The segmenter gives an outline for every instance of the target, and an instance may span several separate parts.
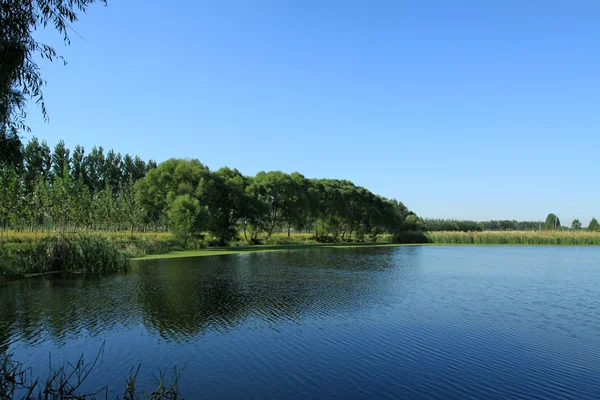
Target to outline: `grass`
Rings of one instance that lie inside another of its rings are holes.
[[[31,368],[25,368],[22,363],[13,359],[12,354],[0,354],[0,399],[37,399],[41,400],[56,399],[85,399],[108,398],[109,389],[108,385],[91,392],[84,392],[81,388],[92,372],[103,353],[104,346],[103,344],[94,361],[86,364],[82,355],[76,363],[68,363],[58,366],[53,364],[46,380],[34,379],[31,375]],[[153,390],[149,391],[136,385],[141,364],[136,368],[131,369],[128,377],[124,377],[123,399],[132,400],[145,398],[153,400],[173,400],[182,398],[179,389],[179,383],[181,370],[175,368],[169,380],[165,370],[159,370],[158,376],[154,375],[155,386]]]
[[[41,274],[62,271],[73,271],[100,273],[110,272],[127,269],[129,259],[120,246],[106,237],[98,234],[92,234],[86,235],[74,234],[50,236],[36,241],[8,243],[0,245],[0,277],[11,278],[23,277],[34,274]]]
[[[128,260],[214,256],[258,252],[287,251],[315,248],[351,248],[367,246],[430,245],[600,245],[600,232],[580,231],[505,231],[459,232],[402,232],[396,235],[380,235],[375,242],[350,242],[318,243],[311,234],[301,233],[292,234],[289,238],[286,233],[275,234],[267,240],[263,237],[263,245],[249,245],[244,241],[240,240],[227,247],[206,247],[215,240],[209,236],[202,240],[191,241],[185,249],[170,233],[164,232],[128,233],[130,232],[107,233],[75,234],[69,237],[56,233],[47,234],[42,237],[40,232],[8,232],[9,243],[0,245],[0,277],[16,278],[33,274],[64,271],[108,272],[126,268]]]
[[[80,234],[91,234],[100,235],[109,238],[114,238],[118,240],[128,240],[132,238],[141,239],[170,240],[174,239],[173,235],[169,232],[134,232],[133,234],[127,231],[110,232],[104,231],[81,231]],[[9,230],[3,232],[5,242],[12,243],[28,243],[32,241],[42,240],[44,238],[60,236],[62,234],[58,231],[50,230],[41,231],[41,230],[32,231],[26,230],[21,231]]]
[[[431,244],[486,244],[509,245],[600,245],[600,232],[582,231],[485,231],[481,232],[429,232],[425,234]]]
[[[247,253],[252,252],[266,252],[300,250],[314,248],[335,248],[339,249],[346,248],[421,245],[600,245],[600,233],[584,231],[495,231],[473,232],[405,232],[395,237],[397,243],[388,242],[365,243],[310,243],[302,237],[294,241],[294,236],[288,241],[283,244],[244,246],[236,246],[186,251],[174,251],[163,254],[155,254],[134,258],[138,260],[191,257],[200,257]]]

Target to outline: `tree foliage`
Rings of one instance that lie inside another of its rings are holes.
[[[65,60],[60,56],[52,46],[39,42],[36,38],[35,31],[50,26],[63,36],[63,40],[66,45],[70,44],[69,34],[72,24],[78,20],[78,13],[85,13],[91,4],[98,2],[106,4],[106,0],[0,0],[0,126],[18,130],[29,129],[25,123],[27,100],[31,99],[40,105],[44,118],[48,119],[48,115],[42,89],[46,82],[43,78],[36,60],[43,59],[51,61],[58,60],[66,64]]]
[[[206,207],[201,206],[198,200],[188,194],[184,194],[176,197],[171,203],[168,208],[169,228],[175,235],[183,240],[185,247],[190,238],[198,235],[207,227],[208,217],[208,212]]]
[[[560,228],[561,224],[560,223],[560,219],[554,214],[552,213],[548,214],[548,215],[544,224],[544,229],[551,230],[555,229]]]
[[[592,218],[592,219],[588,225],[588,228],[587,228],[589,231],[600,232],[600,225],[596,219],[597,218]]]

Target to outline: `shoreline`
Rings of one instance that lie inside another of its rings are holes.
[[[349,248],[372,247],[387,247],[410,246],[432,245],[430,244],[404,244],[382,243],[360,243],[346,243],[300,244],[270,245],[257,245],[229,247],[217,247],[198,250],[182,250],[165,253],[148,255],[140,257],[131,258],[130,261],[139,261],[159,259],[165,259],[195,257],[201,257],[227,255],[251,253],[259,253],[289,251],[304,250],[319,248]]]
[[[488,246],[523,247],[550,247],[554,246],[559,247],[593,247],[599,245],[589,244],[512,244],[492,243],[488,244],[484,243],[421,243],[407,244],[385,243],[325,243],[321,244],[272,245],[261,245],[230,247],[219,247],[196,250],[182,250],[165,253],[148,255],[140,257],[131,258],[130,261],[142,261],[168,259],[205,257],[242,254],[308,250],[322,248],[342,249],[355,248],[402,247],[415,247],[419,246],[436,247],[465,247],[469,246],[476,247]]]

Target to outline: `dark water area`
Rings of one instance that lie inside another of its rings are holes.
[[[160,368],[184,367],[179,388],[186,398],[489,398],[600,399],[600,248],[588,247],[411,247],[308,250],[138,262],[125,274],[105,276],[48,277],[0,284],[0,351],[9,352],[39,375],[47,374],[49,354],[54,362],[75,361],[82,353],[91,361],[105,342],[105,348],[87,384],[92,389],[109,384],[112,397],[123,389],[128,371],[142,361],[139,383],[150,388],[153,374]]]

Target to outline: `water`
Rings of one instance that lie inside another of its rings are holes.
[[[10,282],[0,286],[0,351],[7,351],[42,375],[46,374],[50,352],[53,362],[74,361],[83,353],[91,361],[105,342],[105,348],[87,386],[95,389],[108,383],[111,395],[121,391],[130,368],[141,362],[140,383],[148,388],[158,368],[184,367],[180,387],[186,398],[376,398],[491,398],[600,399],[600,249],[591,247],[421,247],[326,249],[140,262],[126,275],[59,277]]]

